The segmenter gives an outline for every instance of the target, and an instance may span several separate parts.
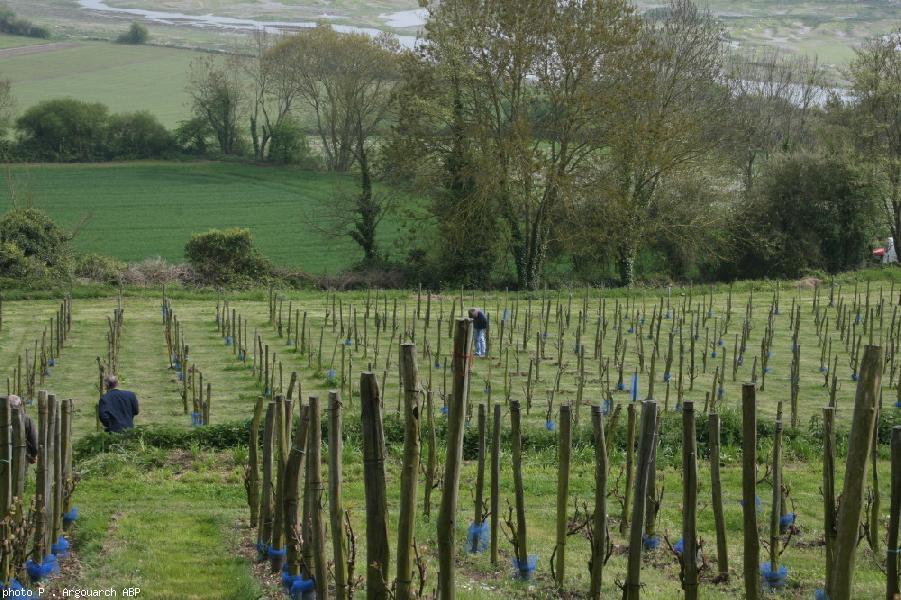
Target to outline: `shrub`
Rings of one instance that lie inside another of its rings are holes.
[[[296,121],[287,119],[273,129],[269,146],[268,161],[278,164],[292,164],[312,168],[317,167],[304,131]]]
[[[232,228],[225,230],[214,229],[202,234],[195,234],[185,247],[185,255],[203,283],[215,285],[234,285],[257,282],[271,275],[273,269],[268,260],[262,257],[254,246],[252,236],[248,229]]]
[[[123,284],[141,286],[156,286],[178,282],[186,284],[194,283],[196,279],[195,273],[189,264],[172,264],[160,257],[156,257],[129,264],[121,274],[121,280]]]
[[[175,149],[175,141],[171,133],[148,111],[140,111],[133,113],[114,114],[109,118],[108,129],[107,153],[110,158],[126,160],[158,158],[162,158],[172,155]]]
[[[108,108],[103,104],[85,102],[69,98],[44,101],[31,107],[16,121],[16,128],[19,132],[21,151],[34,159],[60,161],[89,161],[101,158],[106,154],[106,141],[108,121]]]
[[[9,277],[42,276],[62,276],[68,274],[69,258],[68,243],[72,235],[59,227],[44,212],[34,208],[13,208],[0,218],[0,248],[2,268],[1,274]]]
[[[745,210],[746,231],[736,233],[736,238],[744,242],[744,251],[737,270],[745,277],[778,276],[797,277],[808,271],[821,270],[831,273],[857,268],[868,257],[869,242],[875,231],[876,195],[864,172],[841,158],[801,154],[773,160],[761,176],[751,201]]]
[[[35,25],[28,20],[17,17],[13,11],[4,5],[0,5],[0,33],[46,39],[50,37],[50,32],[47,28]]]
[[[106,284],[117,284],[121,282],[122,275],[126,268],[126,263],[117,259],[103,255],[97,254],[86,254],[76,256],[74,266],[74,276]]]
[[[207,155],[211,150],[214,140],[214,132],[206,120],[199,117],[193,117],[193,118],[179,122],[174,132],[175,142],[180,150],[188,154],[200,156]]]
[[[119,35],[116,40],[117,43],[124,44],[138,45],[146,43],[149,38],[149,33],[147,28],[138,22],[133,22],[127,31]]]

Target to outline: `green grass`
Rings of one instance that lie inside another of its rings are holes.
[[[247,544],[251,539],[243,493],[241,450],[212,454],[189,447],[171,453],[146,448],[94,456],[77,466],[83,477],[74,499],[83,516],[73,537],[81,566],[65,575],[81,585],[135,585],[146,590],[146,598],[273,598],[280,592],[260,588],[247,557]],[[285,319],[289,307],[307,312],[313,349],[311,357],[299,354],[267,322],[266,300],[236,299],[231,305],[277,356],[286,383],[292,370],[299,373],[303,397],[327,391],[323,370],[333,367],[340,373],[340,347],[349,348],[348,382],[357,381],[359,371],[371,361],[377,374],[387,373],[383,397],[386,412],[394,413],[399,399],[396,338],[390,335],[394,301],[398,300],[397,325],[400,331],[416,329],[418,348],[428,347],[445,359],[450,352],[447,316],[457,293],[433,296],[430,328],[413,319],[417,295],[394,291],[378,308],[389,324],[389,333],[376,337],[372,305],[365,336],[360,330],[360,343],[345,347],[340,329],[322,325],[332,300],[323,293],[295,292],[284,298]],[[464,530],[471,520],[475,463],[469,460],[463,468],[457,518],[459,596],[467,600],[553,596],[548,561],[553,550],[557,460],[553,448],[529,451],[525,461],[525,492],[530,552],[539,556],[538,580],[526,586],[510,581],[510,544],[500,535],[501,565],[494,569],[484,557],[463,554]],[[148,292],[124,298],[125,321],[119,374],[125,387],[136,390],[142,402],[138,423],[164,423],[188,429],[190,419],[182,413],[178,383],[167,365],[159,298]],[[188,299],[175,294],[171,302],[190,348],[190,360],[213,386],[211,417],[214,424],[247,418],[260,387],[216,331],[216,299]],[[75,431],[78,438],[93,430],[96,392],[96,356],[106,353],[106,318],[117,305],[114,298],[75,299],[72,331],[61,358],[43,386],[59,396],[76,399]],[[779,560],[790,568],[790,585],[781,598],[810,598],[823,577],[821,474],[817,448],[787,448],[785,473],[801,530]],[[801,307],[801,427],[826,403],[813,315],[813,290],[784,285],[766,388],[758,393],[759,419],[772,422],[778,401],[789,401],[789,313],[793,302]],[[575,320],[581,305],[581,290],[572,304],[572,325],[563,333],[552,317],[533,409],[524,419],[527,432],[544,428],[543,399],[556,378],[558,341],[562,344],[564,361],[556,404],[574,400],[576,389]],[[740,452],[728,446],[720,453],[732,576],[729,584],[713,585],[709,570],[702,578],[702,598],[719,600],[741,596]],[[55,301],[4,301],[3,329],[0,333],[0,365],[15,366],[17,356],[32,345],[55,306]],[[657,531],[675,541],[680,535],[681,480],[678,455],[658,454],[658,480],[666,489]],[[349,443],[344,456],[345,499],[357,536],[357,566],[365,563],[365,513],[360,450]],[[749,355],[734,380],[727,375],[721,407],[733,410],[739,403],[741,382],[750,378],[752,357],[757,354],[771,297],[770,284],[756,284]],[[496,321],[493,358],[474,361],[470,398],[473,405],[490,400],[484,382],[491,381],[492,400],[502,402],[507,355],[499,346]],[[662,550],[647,559],[642,574],[645,598],[663,600],[678,593],[678,568],[673,557]],[[514,399],[522,399],[527,361],[534,351],[534,336],[525,350],[519,348],[527,303],[519,295],[519,317],[508,359]],[[859,552],[853,598],[878,598],[885,579],[864,543]],[[605,597],[614,597],[625,570],[624,537],[618,533],[618,503],[611,497],[609,509],[615,549],[605,574]],[[577,591],[587,588],[587,540],[574,535],[568,541],[566,590]],[[848,428],[854,391],[844,345],[833,335],[833,350],[839,354],[838,428]],[[592,403],[601,397],[598,364],[591,355],[599,292],[592,291],[589,298],[585,400]],[[590,502],[593,488],[590,448],[575,449],[571,483],[572,500]],[[708,560],[715,555],[709,500],[709,477],[704,458],[700,469],[699,526]],[[889,332],[898,285],[877,281],[870,287],[871,306],[884,303],[884,319],[875,321],[875,336]],[[415,537],[427,562],[430,588],[436,571],[435,524],[418,517]],[[399,449],[391,446],[387,466],[391,534],[398,519]],[[431,359],[417,352],[422,381],[431,381],[437,404],[450,389],[442,369],[433,369]],[[512,303],[502,294],[466,293],[465,304],[485,306],[495,316]],[[686,395],[702,411],[705,392],[711,388],[713,371],[711,360]],[[654,291],[634,296],[624,314],[651,313],[662,296]],[[347,326],[350,307],[356,307],[359,328],[363,327],[365,292],[338,295]],[[740,328],[748,293],[745,285],[734,292],[732,324],[727,340]],[[502,455],[501,504],[503,512],[513,493],[507,448]],[[358,420],[359,399],[346,388],[344,404],[348,427]],[[879,462],[884,518],[888,509],[888,462],[884,452]],[[726,294],[718,291],[713,298],[713,313],[701,331],[726,314]],[[632,334],[624,371],[637,370],[637,334]],[[760,483],[757,493],[763,498],[762,531],[771,505],[769,485]],[[606,317],[612,319],[616,302],[625,303],[627,296],[612,292],[607,298]],[[624,455],[617,450],[612,456],[611,489],[618,478]],[[666,405],[661,360],[657,362],[657,400]],[[893,402],[896,392],[887,375],[883,380],[887,404]],[[604,356],[611,356],[615,334],[610,328],[604,342]],[[562,294],[550,314],[567,311],[568,295]],[[841,290],[846,306],[853,302],[853,286],[845,283]],[[825,309],[827,291],[821,291],[822,306],[834,328],[835,308]],[[760,440],[761,465],[768,460],[769,439]],[[316,368],[320,330],[323,338],[323,366]],[[647,370],[641,377],[639,398],[647,396]],[[540,304],[537,294],[533,302],[533,334]],[[615,403],[628,403],[629,394],[614,392]],[[586,406],[576,430],[588,428]],[[678,308],[684,290],[675,289],[672,296]],[[662,340],[673,323],[663,320]],[[669,409],[675,405],[675,391],[670,389]],[[697,358],[713,348],[700,346]],[[862,303],[866,288],[857,289]],[[646,353],[651,349],[644,329]]]
[[[150,111],[164,124],[170,128],[189,116],[189,99],[186,89],[189,64],[199,54],[195,51],[153,46],[139,46],[119,45],[107,42],[79,41],[74,47],[52,48],[42,52],[4,57],[0,63],[0,76],[11,80],[13,92],[21,111],[41,101],[53,98],[67,97],[104,103],[114,112]]]
[[[359,261],[363,254],[349,237],[330,235],[328,229],[335,221],[334,199],[338,193],[353,193],[358,183],[353,177],[311,172],[288,167],[271,167],[224,163],[123,163],[92,165],[41,165],[15,166],[0,175],[0,212],[10,206],[10,186],[5,183],[11,175],[20,202],[28,202],[45,210],[62,225],[79,229],[73,244],[78,251],[102,253],[132,262],[157,255],[178,263],[184,260],[184,246],[192,234],[214,228],[249,227],[261,252],[277,264],[298,268],[310,273],[334,273]],[[391,252],[400,232],[398,223],[387,218],[382,227],[380,242],[384,251]]]
[[[5,49],[22,47],[49,43],[49,40],[40,39],[22,36],[16,36],[4,34],[0,34],[0,50]],[[4,63],[7,62],[5,58]]]

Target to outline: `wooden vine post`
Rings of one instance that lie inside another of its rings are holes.
[[[309,498],[310,516],[310,539],[305,542],[311,546],[312,556],[312,571],[315,582],[317,597],[326,598],[328,591],[327,565],[324,526],[322,514],[322,498],[323,486],[321,476],[321,419],[320,404],[318,396],[309,396],[310,426],[307,439],[307,494]]]
[[[589,563],[591,583],[589,597],[593,600],[600,600],[604,563],[606,558],[607,542],[606,482],[608,469],[602,410],[600,406],[593,405],[591,410],[594,436],[595,464],[595,481],[594,508],[592,532],[593,533],[591,555]]]
[[[743,567],[745,590],[745,598],[758,599],[760,592],[760,583],[758,574],[760,545],[757,527],[756,504],[756,484],[757,480],[756,467],[756,386],[750,382],[742,385],[742,491],[744,548],[744,563]]]
[[[250,512],[250,526],[254,528],[258,526],[260,495],[259,466],[259,430],[263,416],[264,400],[262,396],[258,396],[255,405],[249,432],[248,445],[248,462],[245,474],[245,486]]]
[[[836,457],[834,423],[835,407],[828,406],[823,408],[823,480],[822,491],[824,503],[824,522],[825,560],[825,589],[831,589],[836,538],[835,461]]]
[[[709,465],[711,477],[711,500],[716,536],[718,573],[715,579],[719,582],[724,582],[729,580],[728,551],[720,472],[720,418],[718,413],[711,413],[708,417],[709,447]]]
[[[868,461],[872,446],[877,404],[879,399],[882,373],[882,350],[879,346],[867,345],[861,362],[846,460],[845,478],[837,518],[836,537],[832,589],[826,591],[831,600],[850,600],[855,563],[855,558]]]
[[[273,481],[275,414],[275,403],[271,401],[267,404],[264,424],[263,439],[262,486],[260,498],[258,539],[257,540],[257,547],[262,559],[266,557],[272,537],[272,516],[274,496]]]
[[[412,589],[415,515],[417,511],[417,496],[420,455],[420,411],[419,392],[420,386],[415,344],[405,343],[401,345],[400,357],[404,403],[405,432],[401,476],[401,488],[398,529],[397,571],[396,594],[397,600],[411,600],[413,588]]]
[[[558,588],[562,588],[564,584],[565,572],[565,551],[568,528],[567,507],[569,496],[569,481],[572,440],[572,421],[571,408],[568,404],[560,405],[559,415],[558,464],[556,528],[556,543],[554,554],[556,559],[554,567],[555,580]]]
[[[306,447],[309,424],[309,406],[300,406],[300,415],[292,442],[292,447],[287,463],[285,475],[285,490],[284,521],[286,542],[288,574],[296,577],[302,574],[301,564],[302,560],[301,547],[301,502],[300,498],[302,488],[301,479],[305,469]]]
[[[342,483],[343,427],[341,398],[338,391],[329,391],[328,471],[330,524],[333,550],[333,569],[335,581],[335,600],[346,600],[348,596],[348,583],[347,544],[344,528],[345,513],[342,495]]]
[[[461,318],[456,320],[453,351],[453,383],[448,418],[447,447],[445,465],[444,483],[437,526],[437,537],[439,570],[438,575],[438,595],[443,600],[453,600],[455,596],[455,573],[454,566],[455,544],[455,523],[460,470],[463,457],[463,442],[465,411],[469,385],[470,357],[473,329],[472,320],[468,318]]]
[[[893,426],[891,437],[891,488],[890,513],[886,557],[887,555],[886,569],[887,579],[886,600],[894,600],[899,593],[898,576],[899,519],[901,519],[901,426]]]
[[[486,407],[484,403],[479,403],[477,412],[478,426],[478,440],[479,440],[478,451],[477,470],[474,499],[474,507],[473,526],[480,528],[483,524],[483,520],[485,515],[484,502],[484,489],[486,454],[487,444],[487,422]],[[469,548],[470,552],[475,553],[479,552],[479,548],[481,536],[478,532],[470,540],[471,547]]]
[[[637,466],[635,480],[634,500],[632,508],[632,519],[630,529],[626,580],[624,586],[624,600],[639,600],[641,586],[640,581],[641,561],[643,542],[642,538],[648,489],[649,469],[654,448],[656,435],[657,405],[656,401],[644,401],[642,407]]]
[[[380,393],[376,375],[371,372],[362,372],[360,381],[361,421],[363,436],[364,483],[366,510],[366,594],[367,600],[387,600],[390,596],[387,583],[390,555],[388,536],[386,479],[385,474],[385,450]]]
[[[494,403],[493,410],[492,431],[490,464],[491,478],[490,503],[490,563],[496,566],[498,562],[498,536],[500,501],[499,495],[500,491],[500,452],[501,430],[501,403]]]
[[[697,531],[697,498],[698,486],[697,463],[697,443],[695,425],[694,403],[686,400],[683,404],[682,422],[683,426],[682,453],[683,490],[682,509],[682,536],[683,542],[682,561],[683,571],[682,584],[686,600],[696,600],[698,596],[698,575],[697,556],[698,552]]]

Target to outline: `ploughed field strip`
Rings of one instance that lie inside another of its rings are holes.
[[[330,389],[340,394],[346,437],[342,457],[344,508],[355,537],[357,576],[367,577],[367,506],[361,409],[375,384],[380,392],[388,439],[386,509],[393,580],[398,537],[412,534],[431,589],[442,566],[439,544],[446,444],[457,404],[464,407],[462,430],[467,446],[460,469],[455,529],[458,594],[464,598],[494,598],[522,592],[522,582],[514,582],[511,561],[516,558],[517,493],[521,491],[528,520],[528,554],[539,560],[529,584],[539,594],[556,586],[572,591],[588,590],[592,545],[584,534],[595,490],[591,407],[600,406],[610,442],[607,511],[612,550],[601,587],[605,594],[621,594],[616,586],[627,578],[630,510],[624,492],[634,486],[625,457],[628,415],[634,411],[634,444],[640,439],[641,400],[654,399],[662,417],[652,496],[659,502],[643,536],[658,539],[659,549],[646,555],[640,578],[648,598],[669,597],[679,584],[679,563],[668,547],[680,538],[684,510],[679,411],[690,402],[700,424],[709,411],[740,420],[743,382],[755,380],[757,421],[765,427],[758,444],[758,526],[764,541],[770,536],[772,424],[779,408],[786,431],[818,431],[823,407],[834,401],[836,431],[847,433],[867,343],[882,346],[882,407],[887,416],[895,412],[900,291],[892,284],[807,283],[728,290],[673,289],[627,295],[594,291],[514,293],[448,292],[256,293],[256,299],[182,298],[180,294],[70,300],[71,326],[52,365],[41,369],[41,336],[59,301],[4,301],[0,351],[15,387],[18,359],[37,361],[44,376],[43,387],[61,398],[74,398],[74,438],[93,433],[101,373],[114,372],[142,401],[138,425],[171,425],[184,430],[248,420],[277,397],[288,397],[308,415],[310,395],[318,395],[322,434],[322,518],[328,523],[330,497]],[[248,510],[244,487],[246,454],[195,456],[186,466],[173,457],[109,471],[91,458],[76,498],[85,515],[74,536],[86,570],[76,576],[79,582],[126,580],[160,586],[150,597],[259,597],[261,586],[236,548],[260,535],[249,523],[263,516]],[[808,597],[823,584],[824,562],[821,448],[799,448],[787,432],[781,475],[786,487],[785,509],[797,520],[777,530],[778,563],[788,569],[787,597]],[[711,506],[707,431],[698,436],[698,532],[702,541],[701,598],[731,598],[742,594],[743,518],[740,441],[724,439],[720,452],[723,519],[731,561],[729,582],[714,583],[717,573],[716,527]],[[494,403],[499,405],[502,433],[496,522],[498,563],[489,552],[468,554],[466,526],[475,523],[473,502],[480,487],[487,511],[489,474],[479,475],[479,407],[484,403],[488,432],[492,431]],[[412,501],[401,491],[405,461],[400,449],[409,397],[400,381],[414,356],[422,394],[421,466],[412,525],[403,531],[397,526]],[[203,577],[191,584],[192,560],[153,559],[161,546],[183,537],[221,558],[208,568],[235,584],[219,592]],[[470,358],[472,350],[454,351],[455,319],[472,306],[489,314],[488,358]],[[862,543],[852,597],[875,597],[884,593],[885,575]],[[572,531],[562,553],[558,535],[561,456],[557,445],[564,430],[574,438],[563,521]],[[454,399],[454,357],[470,366],[468,392]],[[878,529],[889,512],[886,449],[877,469],[883,501]],[[525,446],[518,458],[510,429],[517,402]],[[110,488],[129,485],[145,491],[133,503]],[[333,526],[327,526],[323,544],[331,561]],[[437,428],[434,467],[430,466],[432,421]],[[269,538],[263,544],[283,549],[291,540]],[[169,521],[163,516],[178,504],[179,518]],[[844,473],[842,456],[836,486],[840,493]],[[331,570],[321,578],[336,586]],[[522,469],[517,483],[512,464]]]

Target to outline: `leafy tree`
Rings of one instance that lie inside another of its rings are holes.
[[[890,229],[895,240],[901,240],[901,26],[889,34],[872,39],[856,50],[849,69],[856,116],[853,128],[860,150],[878,185],[882,197],[883,219]]]
[[[728,96],[719,84],[722,78],[724,51],[721,25],[707,12],[701,11],[688,0],[672,0],[667,9],[645,23],[624,74],[611,83],[616,101],[606,119],[605,133],[609,151],[599,163],[597,183],[607,213],[616,229],[617,261],[621,285],[631,285],[635,279],[634,262],[647,241],[661,235],[660,226],[684,227],[685,223],[661,221],[660,196],[667,186],[685,174],[704,167],[722,141]]]
[[[140,111],[133,113],[114,114],[110,116],[108,126],[108,153],[111,158],[128,160],[156,158],[162,158],[171,154],[174,149],[175,143],[172,135],[149,111]]]
[[[398,78],[398,46],[396,40],[386,35],[376,38],[363,34],[339,34],[327,25],[321,25],[310,31],[302,32],[281,42],[267,54],[268,59],[282,66],[295,86],[297,97],[311,109],[316,118],[316,126],[327,169],[342,172],[356,165],[360,175],[360,192],[352,202],[345,202],[343,196],[337,199],[336,209],[354,219],[337,218],[339,234],[351,237],[362,248],[365,262],[373,262],[378,256],[377,229],[388,208],[387,200],[373,191],[373,136],[379,132],[388,114],[392,91]]]
[[[299,93],[292,71],[292,53],[285,51],[285,45],[275,45],[276,39],[264,30],[260,30],[252,35],[245,48],[231,55],[229,61],[233,68],[244,75],[251,137],[255,159],[262,160],[266,159],[268,146],[279,129],[291,118],[291,112],[298,99]],[[281,133],[291,129],[289,124]]]
[[[214,133],[207,120],[202,117],[196,116],[186,120],[180,121],[174,131],[174,137],[176,145],[184,152],[198,156],[203,156],[208,154],[215,143]]]
[[[512,259],[520,288],[538,287],[550,247],[563,232],[556,227],[555,216],[574,199],[573,190],[608,144],[601,129],[612,97],[600,85],[616,73],[633,49],[639,23],[626,2],[568,0],[554,3],[538,0],[518,1],[450,0],[431,4],[421,59],[435,84],[420,89],[408,83],[394,156],[408,155],[415,163],[412,167],[443,188],[443,195],[461,203],[439,216],[457,221],[444,231],[457,236],[468,229],[470,237],[500,237],[507,255]],[[502,226],[499,230],[488,226],[495,217]]]
[[[237,228],[222,230],[214,229],[202,234],[194,234],[185,247],[185,254],[189,262],[204,282],[215,285],[230,285],[260,281],[272,272],[272,266],[259,252],[254,245],[250,230]]]
[[[0,4],[0,33],[46,39],[50,37],[50,31],[46,27],[38,26],[25,19],[17,17],[9,7],[4,4]]]
[[[361,136],[368,141],[381,126],[387,109],[387,97],[395,78],[395,58],[398,48],[396,40],[387,34],[374,39],[366,34],[338,33],[326,23],[284,39],[268,53],[269,59],[287,67],[287,71],[298,97],[312,111],[327,170],[347,172],[359,157],[359,140]]]
[[[11,82],[7,79],[0,79],[0,138],[4,138],[13,119],[13,114],[15,107],[15,100],[12,94]]]
[[[797,277],[807,270],[823,270],[833,273],[858,267],[869,255],[869,245],[875,230],[877,197],[866,173],[841,157],[798,154],[785,156],[770,161],[760,176],[750,203],[746,206],[742,227],[736,230],[736,237],[742,242],[744,250],[738,263],[738,274],[743,277],[781,276]]]
[[[121,44],[138,45],[145,44],[149,39],[149,31],[145,26],[137,22],[133,22],[127,31],[122,33],[117,37],[116,42]]]
[[[745,191],[752,188],[759,165],[776,152],[788,152],[801,147],[809,135],[814,109],[821,96],[824,83],[823,72],[816,61],[804,56],[790,56],[782,54],[778,49],[766,49],[747,54],[737,54],[730,57],[726,71],[726,79],[731,98],[727,143],[730,156],[740,170]]]
[[[271,162],[278,164],[289,164],[300,165],[311,168],[315,167],[316,162],[302,126],[295,119],[285,118],[271,130],[267,159]]]
[[[21,146],[25,153],[36,159],[58,161],[91,161],[105,157],[108,119],[108,110],[105,105],[65,98],[40,102],[27,110],[16,122],[16,128],[19,133]]]
[[[67,273],[70,259],[69,244],[73,234],[62,229],[45,213],[38,209],[29,207],[23,208],[15,207],[4,214],[0,220],[0,274],[13,277],[40,276],[49,274],[60,276]]]
[[[237,73],[225,63],[212,56],[204,56],[194,60],[191,65],[187,90],[191,98],[193,116],[205,122],[213,132],[221,153],[227,155],[237,154],[240,149],[239,119],[244,108],[245,94]]]

